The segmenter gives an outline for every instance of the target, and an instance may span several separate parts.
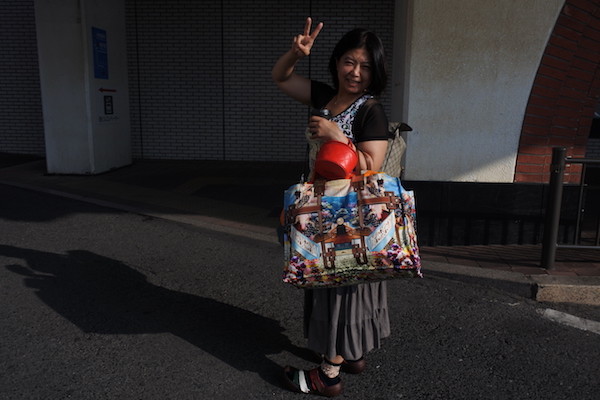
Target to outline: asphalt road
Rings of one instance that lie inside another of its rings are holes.
[[[278,378],[282,365],[312,366],[302,346],[302,292],[280,283],[281,250],[276,244],[127,213],[49,195],[0,185],[0,399],[299,399],[304,396],[283,390]],[[539,304],[487,288],[428,276],[424,265],[425,279],[390,281],[391,338],[386,339],[382,348],[369,354],[367,372],[358,376],[343,376],[346,389],[344,399],[597,399],[600,388],[600,335],[565,326],[542,317]]]

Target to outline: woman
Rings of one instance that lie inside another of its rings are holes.
[[[279,58],[272,70],[272,76],[280,90],[301,103],[316,108],[329,110],[332,119],[312,115],[307,128],[311,135],[310,139],[325,142],[332,140],[355,145],[361,170],[380,170],[387,149],[388,123],[382,105],[377,102],[368,107],[361,107],[370,99],[381,94],[387,81],[383,46],[379,38],[369,31],[358,29],[348,32],[336,45],[329,61],[329,67],[334,87],[295,74],[295,65],[301,59],[309,55],[315,40],[323,27],[320,22],[311,34],[312,20],[307,18],[303,33],[294,38],[291,49]],[[308,348],[323,356],[321,365],[308,371],[299,370],[291,367],[285,367],[284,379],[291,389],[302,392],[331,396],[339,395],[343,389],[339,371],[351,373],[361,373],[365,367],[364,355],[369,351],[380,346],[380,340],[390,334],[387,306],[387,291],[385,282],[377,282],[330,289],[307,290],[305,302],[305,334],[308,339]]]

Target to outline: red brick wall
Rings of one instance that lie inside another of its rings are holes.
[[[514,182],[527,182],[546,183],[549,179],[552,148],[558,146],[567,147],[567,156],[578,158],[585,157],[587,143],[594,110],[600,98],[600,0],[567,0],[558,18],[541,61],[526,110],[519,147]],[[566,165],[565,182],[575,183],[580,180],[581,164]]]

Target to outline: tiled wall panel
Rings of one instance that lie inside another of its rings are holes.
[[[289,48],[293,36],[302,32],[305,18],[311,14],[316,21],[325,21],[325,27],[318,39],[312,56],[298,63],[298,72],[330,83],[327,65],[329,56],[337,40],[347,31],[358,26],[372,29],[380,35],[389,54],[390,67],[393,29],[394,1],[285,1],[268,0],[261,2],[177,0],[125,0],[130,98],[132,145],[134,158],[227,160],[302,161],[306,155],[304,131],[309,110],[279,92],[271,79],[271,68],[278,57]],[[0,152],[44,154],[43,122],[40,91],[33,1],[5,1],[0,9],[0,107]],[[389,91],[382,98],[389,113]]]
[[[45,155],[42,109],[37,52],[37,45],[33,1],[17,0],[3,0],[0,10],[0,151],[7,153]]]

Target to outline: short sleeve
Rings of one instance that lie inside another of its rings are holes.
[[[326,106],[329,101],[335,96],[335,89],[324,83],[317,81],[311,80],[311,105],[312,107],[320,109]]]
[[[364,104],[358,114],[353,127],[353,132],[357,143],[362,142],[376,140],[386,140],[389,138],[388,127],[388,120],[382,105],[376,101],[369,107],[368,103]]]

